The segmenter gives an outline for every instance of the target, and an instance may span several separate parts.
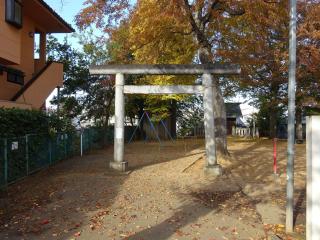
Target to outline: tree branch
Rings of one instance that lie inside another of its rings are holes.
[[[194,18],[191,10],[191,6],[189,5],[188,0],[184,0],[184,4],[183,6],[188,18],[189,18],[189,21],[192,28],[192,32],[194,32],[196,39],[200,45],[209,49],[211,49],[211,45],[210,44],[206,38],[203,32],[202,33]]]
[[[203,19],[202,23],[204,26],[209,22],[212,17],[212,12],[215,11],[219,11],[228,13],[231,16],[239,16],[244,14],[245,12],[244,8],[241,7],[233,8],[227,3],[220,0],[214,0],[211,5],[212,6],[208,8],[208,12],[207,13]],[[266,1],[268,0],[264,0]]]

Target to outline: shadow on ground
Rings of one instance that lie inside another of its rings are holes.
[[[126,146],[126,158],[132,171],[129,175],[115,174],[107,171],[108,162],[113,158],[113,147],[94,152],[81,158],[77,157],[60,163],[55,166],[8,187],[7,192],[7,206],[0,211],[0,239],[68,239],[72,238],[85,239],[174,239],[178,238],[191,239],[220,239],[224,236],[230,239],[264,239],[269,233],[277,231],[272,227],[284,223],[283,212],[285,201],[285,176],[286,142],[278,143],[280,176],[277,180],[272,177],[272,143],[266,140],[256,142],[236,139],[231,141],[230,152],[235,158],[225,167],[227,175],[217,178],[205,176],[203,172],[203,160],[198,160],[204,155],[203,140],[199,140],[180,141],[160,147],[154,143],[137,142]],[[296,170],[298,178],[295,220],[296,224],[304,224],[305,198],[304,174],[305,170],[303,159],[305,155],[302,147],[298,148]],[[183,172],[190,165],[189,171]],[[268,229],[264,226],[270,222]],[[276,224],[270,221],[276,219]],[[273,211],[276,215],[268,214]]]
[[[66,239],[76,233],[83,225],[94,224],[95,215],[106,214],[105,209],[112,204],[113,200],[126,177],[124,176],[109,176],[105,175],[107,163],[110,156],[105,156],[105,151],[97,151],[82,158],[78,157],[61,162],[56,165],[27,178],[8,187],[6,203],[1,210],[0,221],[1,225],[0,230],[0,239],[49,239],[57,237],[59,239]]]

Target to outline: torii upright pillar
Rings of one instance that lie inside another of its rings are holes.
[[[205,142],[206,154],[207,159],[205,169],[206,172],[215,175],[222,175],[222,169],[220,165],[218,165],[216,156],[215,135],[214,113],[213,108],[214,95],[215,93],[213,89],[213,76],[209,73],[204,73],[202,76],[203,93],[204,115],[205,138]]]
[[[213,75],[231,75],[238,74],[242,71],[239,66],[235,65],[206,64],[202,65],[176,65],[172,64],[166,65],[141,65],[114,65],[94,66],[90,67],[90,73],[102,75],[116,74],[115,105],[114,157],[114,160],[110,162],[110,168],[121,171],[126,171],[129,163],[124,160],[124,126],[125,112],[124,94],[203,94],[204,98],[204,118],[205,128],[206,148],[207,162],[205,171],[213,175],[221,175],[222,169],[217,163],[215,144],[215,131],[213,105],[214,101],[213,80]],[[202,75],[203,82],[202,86],[196,85],[172,85],[168,86],[125,85],[125,80],[124,75],[133,75]]]
[[[127,170],[128,166],[128,162],[124,161],[124,128],[125,110],[124,87],[125,82],[124,75],[125,74],[119,73],[116,74],[115,89],[115,115],[114,138],[114,160],[110,162],[110,168],[113,169],[124,172]]]

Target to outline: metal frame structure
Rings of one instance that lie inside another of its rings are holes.
[[[143,119],[146,116],[147,119],[150,124],[152,130],[155,134],[156,137],[160,144],[161,146],[161,141],[160,137],[155,128],[154,124],[153,124],[151,119],[147,111],[144,111],[141,117],[138,122],[137,126],[134,130],[134,131],[131,136],[129,141],[128,142],[129,145],[132,142],[135,135],[138,129],[139,129]],[[169,137],[172,142],[173,140],[173,139],[169,131],[165,125],[163,121],[164,120],[160,120],[161,125],[164,127],[165,132]],[[145,141],[147,140],[147,136],[146,135]]]
[[[120,171],[126,171],[128,168],[128,162],[124,160],[124,129],[125,105],[124,94],[203,94],[204,101],[204,118],[207,163],[205,170],[215,175],[220,175],[222,171],[221,166],[217,164],[216,154],[214,117],[213,108],[214,95],[213,86],[213,75],[231,75],[240,74],[241,70],[238,65],[203,64],[195,65],[180,65],[170,64],[168,65],[114,65],[94,66],[90,67],[90,74],[97,75],[116,75],[115,90],[115,103],[114,160],[110,164],[110,168]],[[183,85],[157,86],[125,85],[125,75],[202,75],[202,86],[194,85]]]

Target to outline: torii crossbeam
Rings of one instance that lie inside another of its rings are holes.
[[[220,175],[222,171],[221,167],[217,162],[216,155],[213,104],[214,97],[213,84],[213,79],[212,75],[233,75],[240,74],[241,70],[239,66],[231,64],[226,65],[216,64],[201,64],[197,65],[191,64],[184,65],[166,64],[164,65],[110,65],[94,66],[90,67],[90,74],[99,75],[116,75],[115,92],[115,108],[114,153],[114,160],[110,163],[110,167],[115,170],[124,171],[128,170],[128,162],[124,160],[124,127],[125,109],[124,94],[198,94],[203,94],[204,112],[205,140],[207,161],[205,170],[215,175]],[[143,86],[139,85],[125,85],[125,75],[143,75],[202,75],[202,86],[196,85],[156,85]]]

